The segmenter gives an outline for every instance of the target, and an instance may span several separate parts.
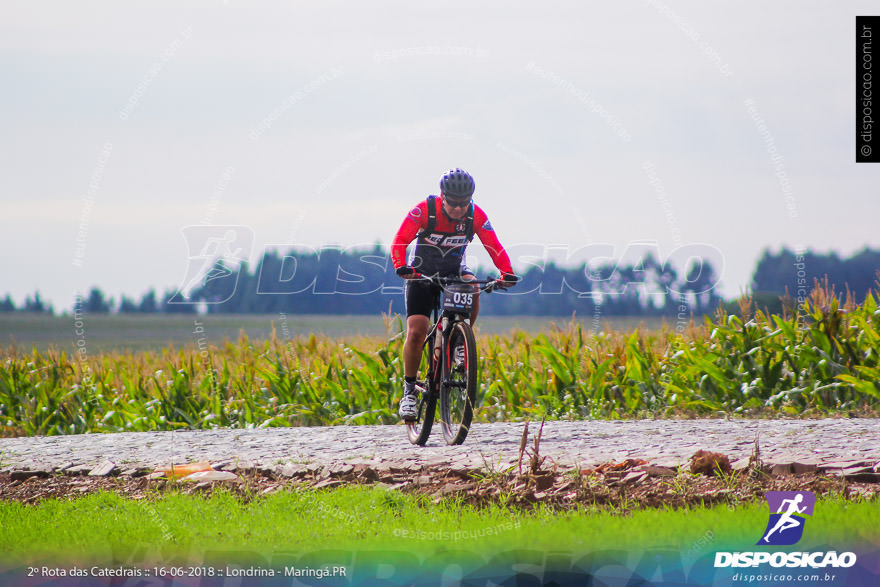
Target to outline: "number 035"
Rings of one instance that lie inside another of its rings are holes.
[[[453,296],[453,300],[455,304],[465,305],[469,306],[473,304],[473,293],[464,293],[456,292]]]

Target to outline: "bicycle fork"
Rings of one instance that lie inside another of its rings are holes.
[[[420,401],[424,402],[428,394],[432,393],[432,380],[438,380],[442,372],[443,327],[446,322],[440,322],[435,325],[433,333],[429,333],[429,337],[434,335],[434,341],[432,347],[431,365],[427,374],[427,379],[423,382],[417,382],[416,387],[419,393]],[[445,321],[448,319],[444,318],[441,320]],[[438,391],[434,389],[434,394]],[[421,410],[419,420],[421,419]]]

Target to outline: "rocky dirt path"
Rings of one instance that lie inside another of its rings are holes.
[[[145,433],[124,433],[0,439],[0,473],[27,472],[104,475],[136,475],[166,464],[208,460],[216,469],[269,472],[286,477],[339,469],[353,465],[368,466],[375,470],[410,471],[447,468],[451,470],[503,470],[517,464],[524,423],[475,424],[464,446],[447,447],[438,428],[425,448],[408,444],[403,426],[353,426],[243,430],[234,429]],[[757,436],[764,465],[777,466],[777,470],[833,470],[880,477],[880,419],[764,420],[661,420],[546,422],[539,450],[548,465],[557,464],[560,469],[587,468],[637,458],[658,466],[675,467],[685,464],[698,449],[726,454],[735,469],[746,465]],[[531,422],[530,448],[539,423]]]

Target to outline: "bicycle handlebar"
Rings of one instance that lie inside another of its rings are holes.
[[[487,293],[491,293],[497,289],[507,289],[500,286],[503,282],[501,278],[497,278],[481,280],[467,280],[457,277],[428,276],[420,274],[415,274],[418,276],[409,278],[409,281],[419,281],[432,283],[441,287],[448,285],[460,284],[480,286],[479,291]],[[517,282],[512,282],[510,286],[514,285]]]

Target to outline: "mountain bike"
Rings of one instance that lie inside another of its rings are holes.
[[[423,277],[412,281],[426,281],[442,287],[441,295],[435,300],[432,319],[433,324],[426,337],[416,385],[418,395],[417,418],[406,423],[409,440],[414,444],[425,445],[434,423],[436,407],[439,401],[440,420],[445,440],[450,446],[463,443],[468,433],[472,421],[477,389],[477,359],[476,342],[470,322],[470,316],[475,296],[479,292],[490,293],[499,287],[496,279],[467,281],[457,277]]]

